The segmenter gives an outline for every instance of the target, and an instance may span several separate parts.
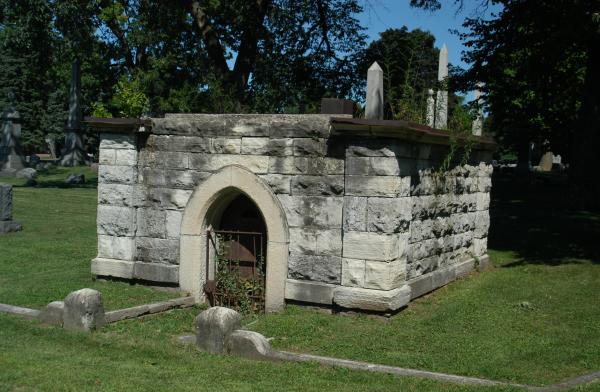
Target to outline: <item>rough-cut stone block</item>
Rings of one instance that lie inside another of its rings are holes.
[[[399,258],[400,238],[399,234],[387,234],[360,232],[346,232],[343,238],[343,257],[348,258],[387,261]]]
[[[342,232],[338,229],[326,230],[328,229],[300,228],[290,228],[290,252],[306,254],[341,256],[342,246]]]
[[[39,318],[41,322],[49,325],[53,325],[62,327],[63,323],[64,313],[64,301],[53,301],[43,308],[40,313]]]
[[[225,353],[226,347],[225,343],[227,339],[233,332],[241,327],[242,316],[234,310],[222,307],[212,307],[200,313],[195,319],[196,333],[196,345],[199,350],[216,354]]]
[[[147,208],[139,208],[137,211],[137,228],[136,235],[138,236],[145,237],[166,238],[166,212],[167,211]]]
[[[285,156],[292,155],[293,139],[279,139],[261,138],[249,137],[242,139],[241,154],[257,155],[278,156]]]
[[[408,231],[411,219],[411,213],[412,203],[409,197],[403,197],[401,198],[369,198],[367,209],[367,230],[375,232],[395,233]]]
[[[363,287],[372,289],[385,290],[390,290],[401,286],[405,280],[406,272],[406,262],[401,260],[396,260],[388,262],[384,262],[367,260],[365,267],[365,279]]]
[[[293,177],[291,181],[291,191],[292,195],[314,195],[319,196],[341,195],[344,190],[344,176],[335,176],[331,175],[327,176],[307,176],[303,175]]]
[[[288,174],[302,174],[308,172],[308,160],[304,158],[288,157],[269,157],[269,173]]]
[[[272,351],[271,347],[267,339],[262,335],[254,331],[240,330],[234,330],[226,339],[226,350],[228,354],[250,359],[259,360],[268,358]]]
[[[105,323],[105,316],[101,293],[93,289],[85,288],[71,293],[64,299],[63,325],[65,329],[78,331],[89,332],[96,329],[100,329]]]
[[[99,183],[98,186],[98,204],[102,205],[106,204],[115,206],[132,207],[139,206],[141,202],[140,197],[140,189],[133,185]]]
[[[307,280],[329,283],[335,283],[339,284],[341,281],[341,257],[335,256],[307,255],[303,254],[290,253],[288,261],[288,275],[290,279]]]
[[[188,170],[165,170],[146,167],[140,171],[140,183],[150,186],[159,187],[193,189],[201,182],[208,177],[212,173],[196,171]]]
[[[211,139],[203,137],[185,136],[154,135],[150,135],[147,142],[147,147],[148,147],[156,151],[169,151],[192,152],[199,152],[206,153],[210,152]]]
[[[374,176],[410,176],[415,174],[417,169],[417,161],[412,159],[391,157],[348,157],[346,160],[346,174],[349,175]]]
[[[103,258],[126,260],[134,260],[135,256],[135,237],[119,237],[108,235],[104,235],[98,234],[98,257]]]
[[[136,251],[137,259],[140,260],[153,263],[169,263],[173,264],[178,263],[179,255],[179,240],[175,239],[166,239],[146,237],[136,237]]]
[[[342,258],[342,279],[341,283],[343,286],[358,287],[364,287],[365,281],[365,271],[366,261],[364,260]]]
[[[487,254],[487,237],[483,237],[485,238],[474,238],[473,241],[473,252],[475,256],[479,257],[484,255]]]
[[[112,235],[117,236],[134,236],[136,228],[136,217],[135,208],[104,205],[99,205],[97,209],[97,224],[98,234]]]
[[[137,150],[133,149],[122,149],[120,150],[115,150],[116,152],[115,165],[128,166],[135,166],[137,163]]]
[[[367,197],[360,197],[344,196],[343,217],[343,227],[344,231],[366,231],[367,219]]]
[[[476,194],[476,209],[479,211],[487,210],[489,209],[490,201],[490,194],[488,193],[482,193],[480,192]]]
[[[401,141],[390,139],[386,140],[382,139],[365,140],[364,138],[356,139],[355,143],[350,142],[351,144],[347,147],[346,154],[347,157],[405,157],[409,158],[418,157],[419,152],[419,148],[417,145]]]
[[[291,175],[273,174],[267,174],[265,175],[260,175],[259,177],[266,181],[271,188],[274,193],[279,194],[290,194],[291,190],[291,181],[292,177]]]
[[[133,278],[154,282],[163,283],[178,283],[179,279],[179,270],[178,266],[165,264],[154,263],[136,262],[133,269]]]
[[[205,171],[215,171],[225,166],[232,165],[240,165],[257,174],[263,174],[268,172],[269,162],[269,156],[241,155],[235,155],[215,154],[211,155],[203,154],[190,154],[190,168]]]
[[[404,286],[388,291],[349,287],[341,287],[334,289],[334,296],[333,300],[335,304],[344,308],[365,310],[381,312],[394,311],[408,304],[411,297],[411,291],[409,286]]]
[[[479,238],[486,237],[488,233],[490,225],[490,218],[489,211],[485,210],[486,211],[477,211],[475,219],[475,224],[474,237]]]
[[[293,152],[294,156],[317,156],[321,157],[326,155],[327,149],[326,139],[319,139],[303,138],[301,139],[294,139],[293,144]]]
[[[114,149],[104,148],[99,150],[99,164],[102,165],[115,165],[116,159],[116,154],[117,150]],[[130,151],[134,151],[136,150],[132,150]]]
[[[408,196],[410,192],[410,177],[382,176],[346,176],[345,191],[345,195],[358,196],[383,197],[397,197]]]
[[[214,154],[240,154],[242,147],[242,143],[240,138],[214,138],[211,142],[210,152]]]
[[[277,195],[284,209],[290,227],[307,227],[338,228],[342,226],[342,217],[343,197],[301,196]]]
[[[132,134],[124,134],[104,133],[100,133],[100,150],[105,149],[136,149],[136,136]]]
[[[118,166],[100,165],[98,174],[99,178],[99,183],[106,183],[135,184],[137,179],[137,168],[130,166]]]
[[[103,276],[108,276],[119,277],[129,279],[133,278],[133,267],[135,263],[131,261],[110,259],[106,258],[98,257],[92,260],[91,271],[92,275]]]
[[[478,191],[481,192],[489,193],[491,189],[492,185],[492,181],[491,177],[478,177]]]
[[[311,303],[326,304],[331,305],[333,296],[333,290],[338,286],[331,284],[317,282],[301,281],[291,279],[287,279],[285,287],[285,298],[287,299]]]
[[[145,193],[146,195],[146,204],[150,206],[159,206],[163,209],[181,209],[185,208],[190,197],[193,191],[191,190],[163,188],[147,188]]]
[[[179,238],[181,230],[182,212],[173,210],[166,210],[166,230],[167,238]]]
[[[344,174],[344,159],[321,157],[312,157],[310,158],[303,158],[307,160],[307,169],[306,174],[315,175],[340,175]]]

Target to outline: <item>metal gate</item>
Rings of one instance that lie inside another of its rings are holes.
[[[223,306],[246,312],[263,312],[265,299],[265,280],[266,270],[264,249],[266,248],[264,233],[260,232],[217,230],[213,231],[209,230],[207,234],[206,255],[206,274],[207,280],[204,286],[204,290],[212,306]]]

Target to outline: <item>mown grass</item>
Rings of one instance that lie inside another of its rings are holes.
[[[56,188],[48,187],[66,177],[69,172],[79,173],[83,172],[88,179],[94,175],[88,168],[57,168],[46,174],[41,174],[38,179],[39,187],[27,187],[23,179],[10,179],[13,184],[13,218],[23,224],[23,231],[0,236],[0,302],[21,306],[40,308],[52,301],[63,299],[69,292],[85,287],[93,288],[102,292],[106,308],[110,310],[174,297],[174,295],[142,286],[125,283],[93,281],[90,271],[90,261],[97,255],[96,218],[97,193],[95,188],[83,186]],[[6,178],[0,178],[0,182],[8,182]]]
[[[516,189],[506,198],[501,183],[495,187],[490,253],[497,268],[490,272],[474,274],[418,300],[387,322],[364,316],[334,316],[291,305],[283,314],[258,317],[247,326],[273,338],[272,343],[278,348],[407,367],[530,384],[546,384],[600,369],[600,308],[598,304],[600,272],[594,240],[600,237],[600,220],[598,214],[560,209],[536,209],[543,197],[530,190],[533,198]],[[113,324],[92,335],[73,333],[0,314],[0,390],[361,390],[468,391],[488,388],[462,387],[418,379],[328,368],[312,364],[284,364],[260,363],[203,354],[175,342],[178,335],[192,333],[193,319],[200,309],[194,308]],[[52,189],[15,187],[15,218],[22,220],[26,228],[23,232],[0,237],[0,246],[3,250],[0,265],[0,301],[37,307],[65,295],[72,289],[90,285],[102,291],[108,303],[115,307],[164,295],[148,288],[124,284],[91,282],[88,262],[95,254],[95,193],[93,189]],[[599,382],[573,389],[583,391],[600,391]]]

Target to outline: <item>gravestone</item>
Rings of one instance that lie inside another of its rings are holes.
[[[435,117],[435,128],[440,129],[447,129],[448,113],[448,93],[446,84],[448,76],[448,51],[445,43],[439,53],[438,82],[442,85],[437,93]]]
[[[12,220],[12,185],[0,183],[0,235],[11,232],[19,231],[23,228],[20,223]]]
[[[65,146],[62,152],[61,165],[66,166],[76,166],[85,164],[85,155],[81,125],[82,121],[81,114],[81,86],[80,65],[79,61],[72,62],[70,95],[69,100],[69,114],[66,129],[65,142]]]
[[[539,164],[539,171],[544,172],[550,172],[552,169],[554,155],[551,151],[547,151],[541,158]]]
[[[100,329],[105,323],[105,315],[101,293],[93,289],[85,288],[71,293],[64,299],[63,321],[63,325],[65,329],[78,331],[89,332],[93,330]]]
[[[225,353],[226,349],[226,342],[229,336],[233,331],[241,328],[241,315],[237,312],[231,309],[217,306],[206,310],[199,314],[195,320],[196,330],[196,346],[202,351],[213,353]]]
[[[383,87],[383,71],[376,61],[374,62],[368,70],[367,81],[367,90],[366,101],[365,118],[372,120],[383,120],[383,108],[384,104]]]
[[[12,175],[25,167],[25,162],[20,143],[21,133],[21,120],[20,115],[14,105],[14,94],[10,91],[8,95],[9,106],[2,112],[1,119],[2,127],[0,137],[0,174],[7,175]]]

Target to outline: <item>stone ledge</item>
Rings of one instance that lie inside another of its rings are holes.
[[[318,304],[332,305],[333,297],[333,293],[336,288],[339,287],[338,285],[323,283],[308,281],[303,281],[291,279],[286,279],[285,295],[285,299]]]
[[[138,279],[151,282],[179,284],[179,266],[175,265],[162,264],[158,263],[149,263],[101,258],[96,258],[92,260],[91,274],[98,276],[105,276],[129,279]]]
[[[411,288],[407,284],[399,288],[387,291],[348,287],[339,286],[334,290],[333,301],[336,305],[349,309],[357,309],[369,311],[382,312],[395,311],[407,305],[411,299]]]

